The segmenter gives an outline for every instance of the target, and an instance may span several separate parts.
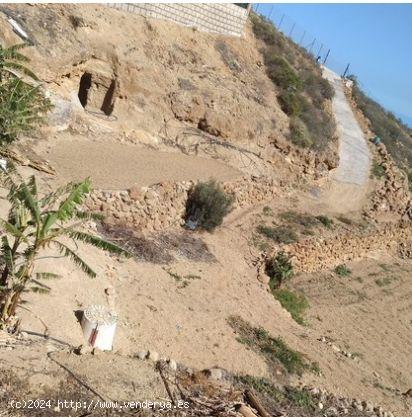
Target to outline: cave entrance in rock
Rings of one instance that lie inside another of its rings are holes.
[[[114,106],[114,95],[116,86],[116,82],[115,80],[111,80],[109,88],[108,88],[106,93],[104,96],[103,102],[101,108],[101,109],[108,117],[113,112]]]
[[[82,76],[80,80],[79,86],[78,97],[83,108],[86,108],[88,103],[88,99],[89,91],[91,87],[92,83],[92,74],[88,72],[85,72]]]
[[[84,72],[80,79],[79,86],[78,97],[81,104],[86,110],[98,113],[102,112],[107,116],[111,115],[114,109],[114,104],[116,88],[116,79],[110,78],[105,74],[88,72]]]

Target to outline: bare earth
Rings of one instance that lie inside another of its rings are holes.
[[[250,243],[256,231],[256,219],[261,219],[263,206],[232,212],[214,234],[195,232],[191,235],[205,243],[211,260],[196,260],[177,251],[169,264],[148,263],[138,259],[121,260],[82,246],[79,250],[99,275],[97,279],[89,280],[69,262],[61,259],[41,259],[37,270],[51,270],[64,278],[46,283],[51,287],[50,295],[25,294],[26,305],[17,313],[22,317],[24,330],[42,334],[46,322],[50,335],[74,347],[85,343],[75,312],[91,304],[114,306],[120,319],[113,352],[79,358],[66,351],[56,353],[56,357],[103,393],[113,397],[147,395],[147,389],[132,386],[138,380],[152,384],[154,395],[165,396],[143,364],[132,357],[141,349],[151,349],[190,367],[201,368],[217,365],[239,374],[268,375],[269,371],[263,358],[238,341],[227,320],[230,315],[239,315],[255,326],[262,326],[274,336],[281,336],[288,345],[318,363],[323,375],[306,374],[302,382],[325,388],[337,394],[372,401],[395,413],[396,417],[412,417],[411,406],[400,393],[412,387],[410,354],[412,350],[410,262],[396,260],[381,252],[361,263],[348,265],[353,271],[350,277],[338,278],[331,271],[297,277],[293,285],[308,296],[311,306],[307,315],[308,326],[298,325],[259,280],[254,261],[260,252]],[[239,77],[233,74],[214,45],[217,38],[167,23],[148,21],[99,6],[71,6],[70,13],[83,16],[88,26],[69,30],[67,12],[60,7],[47,28],[38,30],[38,16],[45,6],[26,6],[28,29],[33,31],[42,47],[32,55],[41,75],[68,100],[77,91],[79,75],[87,68],[81,64],[85,54],[91,66],[96,53],[103,62],[117,62],[116,42],[122,47],[120,58],[129,60],[116,68],[127,82],[122,93],[134,92],[129,100],[118,100],[115,112],[120,121],[111,128],[128,133],[138,130],[159,131],[165,119],[180,111],[190,122],[175,122],[175,135],[198,122],[193,114],[183,114],[186,108],[202,117],[207,110],[201,106],[207,101],[209,113],[218,102],[209,119],[225,134],[237,139],[236,132],[242,132],[241,143],[247,143],[249,132],[262,131],[256,143],[272,134],[287,135],[287,116],[279,109],[266,104],[276,102],[276,92],[266,76],[250,30],[245,39],[228,41],[245,72]],[[124,189],[134,185],[148,185],[166,180],[209,179],[230,180],[242,175],[240,171],[217,160],[125,144],[103,140],[98,133],[91,137],[67,131],[37,145],[36,153],[49,160],[57,171],[55,182],[60,183],[91,176],[96,187],[107,189]],[[292,198],[268,203],[274,213],[297,207],[316,216],[320,212],[345,213],[357,210],[363,204],[368,183],[369,157],[364,141],[350,115],[338,81],[333,80],[337,94],[333,108],[341,131],[341,162],[331,183],[317,185],[306,198],[291,190]],[[31,393],[67,380],[67,374],[53,364],[45,353],[63,346],[33,337],[37,344],[20,350],[0,349],[0,362],[18,371],[29,383]],[[177,68],[187,84],[199,89],[199,104],[194,105],[176,79]],[[336,346],[358,355],[356,361],[341,354],[321,340],[329,337]],[[44,59],[52,41],[59,46],[56,59]],[[229,86],[234,93],[219,101],[219,85]],[[52,37],[49,32],[61,26],[67,31]],[[166,249],[160,244],[155,255],[161,259]],[[9,30],[5,39],[15,41],[14,34]],[[171,110],[169,97],[174,97],[175,107]],[[206,74],[219,74],[213,79],[207,79]],[[89,44],[82,44],[86,32]],[[172,39],[179,39],[179,48]],[[113,36],[107,43],[107,33]],[[184,233],[179,230],[166,233]],[[9,27],[5,24],[0,33]]]
[[[100,141],[93,141],[83,138],[66,138],[59,140],[51,146],[49,151],[46,155],[53,167],[54,166],[61,181],[74,180],[78,181],[90,176],[95,187],[102,189],[126,189],[134,185],[147,186],[164,181],[206,180],[212,177],[222,181],[235,179],[242,174],[235,169],[216,160],[193,156],[189,156],[175,152],[160,152],[156,150],[116,142]]]

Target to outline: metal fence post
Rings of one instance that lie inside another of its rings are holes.
[[[342,76],[344,79],[349,69],[350,65],[350,63],[348,63],[346,68]]]
[[[278,27],[278,29],[280,32],[280,28],[283,22],[285,15],[286,14],[283,14],[279,24]]]
[[[330,53],[330,49],[328,49],[328,51],[324,59],[323,64],[324,65],[325,65]]]

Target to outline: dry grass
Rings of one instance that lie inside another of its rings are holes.
[[[101,232],[104,236],[120,245],[132,253],[136,260],[146,262],[157,264],[170,264],[177,258],[182,258],[197,262],[215,262],[216,259],[202,239],[198,237],[193,233],[185,230],[160,233],[154,234],[150,237],[146,237],[125,226],[113,226],[105,224],[101,226]]]

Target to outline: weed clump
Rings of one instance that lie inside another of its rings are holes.
[[[285,253],[286,252],[280,251],[276,256],[271,258],[266,261],[265,270],[266,274],[270,277],[269,285],[272,290],[280,288],[283,282],[284,282],[292,277],[294,273],[293,266],[291,262],[290,256]]]
[[[295,242],[299,239],[297,235],[291,228],[283,226],[271,227],[263,225],[259,225],[257,228],[258,233],[268,238],[273,240],[278,243],[290,244]]]
[[[316,216],[316,219],[320,221],[325,228],[331,229],[333,225],[333,220],[331,219],[327,216],[323,215],[318,215],[320,216]]]
[[[380,179],[386,177],[386,173],[385,169],[378,161],[374,160],[372,165],[371,172],[371,177],[374,178]]]
[[[210,232],[214,230],[217,226],[221,225],[225,216],[230,212],[232,206],[233,200],[232,196],[230,196],[217,184],[215,180],[211,180],[207,182],[200,182],[193,187],[189,193],[186,205],[185,219],[188,225],[189,222],[195,226]]]
[[[295,405],[306,409],[313,409],[315,408],[315,404],[313,399],[309,392],[293,387],[288,387],[286,391],[286,395],[289,400]]]
[[[303,295],[297,294],[287,289],[276,289],[272,291],[274,296],[280,303],[291,315],[294,320],[299,324],[304,325],[303,313],[309,308],[309,304],[307,300]]]
[[[302,354],[292,349],[279,337],[272,337],[263,327],[252,327],[249,323],[238,316],[231,316],[228,320],[229,325],[239,334],[238,341],[248,346],[264,356],[269,365],[275,366],[280,365],[290,374],[302,375],[304,371],[312,369],[313,364],[307,362]]]
[[[339,264],[335,269],[335,273],[340,277],[345,277],[349,276],[352,272],[345,264]]]

